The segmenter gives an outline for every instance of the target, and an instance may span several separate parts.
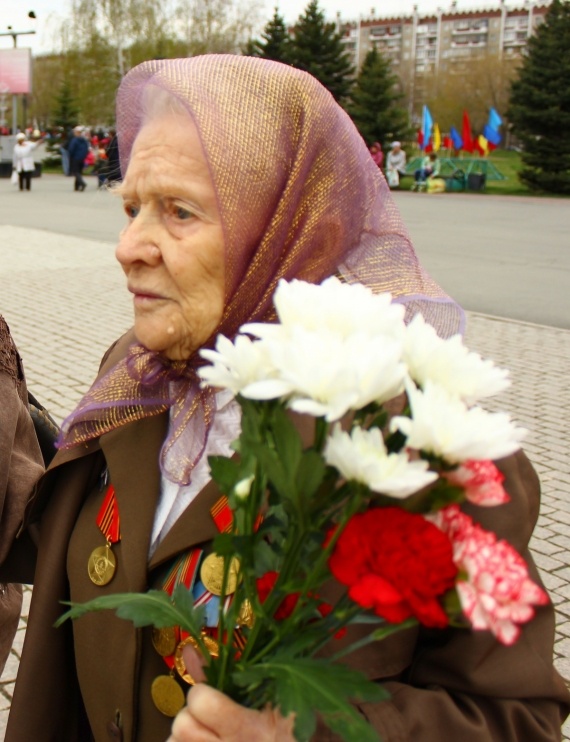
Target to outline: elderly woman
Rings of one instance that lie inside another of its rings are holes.
[[[232,338],[243,323],[273,319],[271,297],[280,278],[319,282],[333,273],[380,291],[388,290],[413,313],[420,311],[446,335],[458,331],[462,312],[421,269],[384,180],[348,116],[311,76],[280,64],[253,58],[213,55],[189,59],[147,62],[132,70],[121,83],[116,106],[123,181],[119,189],[127,219],[116,252],[134,300],[135,326],[108,351],[94,385],[65,424],[64,442],[27,511],[20,552],[39,528],[33,604],[5,742],[28,740],[118,740],[148,742],[171,740],[291,741],[291,722],[274,710],[259,712],[243,708],[212,688],[196,685],[174,722],[169,688],[189,689],[169,668],[167,651],[155,642],[151,630],[138,630],[108,612],[94,613],[54,630],[64,599],[82,603],[97,596],[164,586],[174,562],[197,544],[207,544],[218,532],[209,512],[219,496],[206,464],[209,454],[229,454],[240,425],[238,408],[222,393],[200,388],[197,375],[200,349],[211,346],[219,331]],[[362,705],[361,711],[386,742],[451,739],[550,742],[558,740],[565,690],[551,663],[553,610],[546,606],[525,629],[524,639],[513,648],[502,647],[489,636],[451,630],[432,635],[411,631],[378,644],[351,660],[372,678],[385,681],[393,697],[387,703]],[[495,528],[524,551],[539,507],[537,479],[522,453],[504,463],[511,498]],[[333,739],[324,727],[317,732],[317,740]],[[17,552],[5,568],[16,564]]]

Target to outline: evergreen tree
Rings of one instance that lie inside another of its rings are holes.
[[[368,146],[377,141],[383,144],[388,139],[407,139],[410,132],[407,113],[399,104],[403,96],[398,88],[399,84],[398,79],[393,73],[389,61],[374,47],[367,55],[351,93],[347,110]]]
[[[60,89],[56,98],[55,103],[52,120],[54,125],[62,128],[65,133],[79,123],[79,109],[72,92],[71,86],[68,80],[65,78],[61,84]]]
[[[289,63],[289,56],[290,38],[284,20],[279,14],[278,9],[275,7],[273,17],[266,25],[261,35],[261,40],[250,40],[246,46],[244,53],[250,56],[256,56],[282,62]]]
[[[543,23],[529,40],[527,54],[512,86],[508,117],[524,147],[522,157],[524,166],[519,175],[520,179],[532,188],[558,193],[570,193],[570,53],[570,3],[559,0],[553,0]]]
[[[344,50],[341,40],[341,36],[336,30],[335,24],[325,22],[324,13],[318,8],[318,0],[311,0],[304,13],[297,21],[291,41],[291,64],[295,67],[308,72],[318,79],[331,93],[338,102],[344,99],[349,95],[352,84],[354,71],[349,57]]]
[[[64,78],[60,85],[51,117],[51,121],[54,128],[52,135],[46,146],[46,151],[49,155],[44,158],[43,164],[47,167],[59,166],[61,163],[60,146],[66,143],[71,131],[79,122],[79,108],[74,95],[72,91],[72,87],[68,79]]]

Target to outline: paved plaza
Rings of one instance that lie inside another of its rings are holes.
[[[51,224],[45,229],[12,226],[9,212],[0,201],[0,310],[6,319],[22,355],[31,391],[46,405],[59,422],[72,410],[95,376],[101,355],[112,341],[131,325],[131,303],[121,272],[114,260],[114,246],[107,232],[109,223],[101,223],[101,241],[91,238],[98,225],[92,221],[88,224],[89,238],[76,234],[64,234]],[[512,371],[513,384],[509,390],[493,400],[493,407],[506,410],[530,431],[524,447],[541,476],[543,492],[541,515],[531,545],[544,581],[557,608],[556,663],[561,673],[570,680],[570,390],[567,377],[570,366],[570,330],[516,321],[473,312],[468,313],[467,345]],[[27,588],[22,619],[9,662],[0,681],[0,741],[3,737],[24,636],[31,592]],[[102,219],[105,213],[94,206],[90,219]],[[69,193],[70,202],[82,195]],[[86,214],[88,202],[83,201],[81,207]],[[570,741],[570,723],[565,732]]]

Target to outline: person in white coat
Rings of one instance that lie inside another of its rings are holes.
[[[31,191],[31,178],[35,169],[35,165],[32,152],[44,140],[41,139],[35,142],[26,141],[26,134],[20,133],[16,137],[17,141],[13,151],[13,168],[18,174],[20,191],[26,190]]]

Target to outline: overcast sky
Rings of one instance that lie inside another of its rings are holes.
[[[8,32],[8,26],[12,26],[14,31],[27,31],[36,30],[35,35],[18,36],[18,47],[30,47],[34,53],[48,52],[53,48],[54,30],[68,13],[69,0],[0,0],[0,32]],[[439,7],[446,11],[451,5],[450,0],[320,0],[320,5],[328,19],[334,20],[337,12],[341,12],[341,17],[348,20],[357,19],[360,15],[367,17],[373,7],[377,16],[385,16],[401,14],[409,15],[412,11],[413,5],[417,2],[420,13],[434,12]],[[264,0],[267,18],[273,14],[273,8],[277,4],[287,23],[292,23],[304,10],[309,0]],[[488,0],[484,3],[479,0],[457,0],[457,10],[467,10],[475,8],[498,8],[501,0]],[[9,48],[13,46],[13,38],[0,36],[0,48]],[[521,6],[524,0],[507,0],[507,6]],[[36,20],[28,19],[28,13],[32,9],[37,16]]]

